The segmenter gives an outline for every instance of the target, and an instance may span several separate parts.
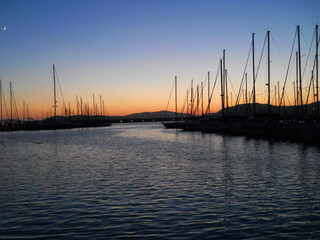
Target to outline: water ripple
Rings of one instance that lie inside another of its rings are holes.
[[[301,239],[320,238],[320,184],[318,180],[320,175],[320,152],[318,146],[306,146],[297,143],[273,142],[266,140],[210,134],[192,133],[164,129],[159,123],[146,124],[120,124],[107,128],[30,132],[0,133],[0,165],[0,238],[45,239],[75,239],[79,238],[100,239],[110,238],[115,239],[125,238],[142,239],[207,239],[218,238],[251,239],[280,238]]]

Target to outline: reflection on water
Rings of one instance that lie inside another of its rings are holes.
[[[144,123],[142,124],[117,124],[107,128],[4,133],[0,133],[0,238],[80,238],[126,238],[130,237],[143,238],[219,238],[320,238],[320,186],[319,182],[320,166],[319,147],[287,142],[273,142],[268,140],[187,132],[165,129],[158,123]]]

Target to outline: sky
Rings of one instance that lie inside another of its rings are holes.
[[[278,82],[283,85],[297,24],[301,29],[302,64],[306,64],[309,49],[314,32],[315,25],[319,23],[320,11],[320,0],[271,0],[267,1],[231,0],[205,0],[201,1],[193,0],[134,0],[54,0],[18,0],[0,0],[0,77],[7,104],[9,104],[9,83],[12,82],[16,103],[21,116],[23,101],[28,104],[30,115],[37,119],[49,115],[53,105],[53,86],[52,65],[55,64],[65,103],[76,109],[76,95],[91,106],[94,93],[97,103],[100,95],[104,101],[110,115],[121,116],[133,113],[165,110],[167,105],[174,77],[178,77],[178,103],[180,111],[192,78],[195,86],[206,81],[207,72],[210,71],[212,87],[216,76],[223,49],[226,49],[226,66],[229,76],[230,101],[234,100],[239,88],[250,47],[252,34],[255,33],[255,58],[258,65],[267,29],[271,31],[271,80],[272,88]],[[266,102],[267,60],[264,52],[257,80],[257,102]],[[218,82],[213,95],[212,113],[221,109],[219,97],[220,86]],[[290,68],[287,91],[289,98],[293,94],[294,68]],[[304,77],[304,87],[308,86],[311,70],[309,60]],[[247,67],[249,87],[252,87],[252,68],[250,59]],[[59,96],[57,112],[61,111],[62,100]],[[170,101],[168,110],[174,110],[174,102]],[[314,55],[315,45],[310,53],[310,60]],[[207,88],[203,97],[207,100]]]

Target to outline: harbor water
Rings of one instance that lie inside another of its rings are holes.
[[[129,124],[115,124],[109,127],[82,129],[6,132],[0,133],[0,239],[22,238],[47,239],[114,239],[121,238],[144,239],[204,239],[208,238],[261,239],[269,238],[300,239],[320,239],[320,146],[284,141],[273,141],[262,139],[178,131],[174,129],[166,129],[159,123],[133,123]]]

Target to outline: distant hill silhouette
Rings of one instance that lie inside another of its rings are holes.
[[[176,115],[175,112],[165,111],[158,111],[156,112],[146,112],[130,114],[125,116],[87,116],[83,115],[82,117],[80,116],[76,116],[66,117],[58,116],[57,115],[56,120],[60,121],[63,120],[68,120],[68,119],[72,120],[76,120],[79,118],[90,120],[103,119],[109,120],[118,119],[154,119],[171,118],[175,118]],[[55,117],[50,117],[43,120],[47,121],[53,121]],[[178,113],[178,118],[180,118],[182,113]],[[186,113],[181,116],[186,117]]]
[[[172,118],[172,120],[176,116],[175,112],[167,111],[161,110],[163,111],[135,113],[123,116],[83,116],[84,119],[93,120],[99,119],[100,120],[126,119],[160,119],[165,118],[169,119]],[[239,104],[241,105],[230,107],[225,109],[225,113],[229,112],[229,117],[234,115],[239,116],[246,116],[246,108],[247,108],[245,104]],[[282,105],[281,110],[281,116],[290,116],[295,117],[297,113],[296,106],[289,106],[283,107]],[[298,111],[301,112],[301,110],[308,115],[315,115],[315,111],[316,103],[311,103],[306,106],[298,107]],[[258,114],[268,114],[268,105],[264,104],[256,103],[256,110]],[[65,118],[61,116],[57,116],[57,120],[61,120],[65,119],[76,120],[81,117],[77,116],[73,116]],[[279,110],[279,106],[275,106],[271,106],[272,115],[277,115]],[[248,104],[248,112],[249,116],[253,116],[252,115],[253,104]],[[222,115],[222,109],[216,113],[210,113],[211,117],[220,116]],[[178,113],[178,118],[183,117],[188,117],[184,112],[184,114]],[[51,121],[54,119],[52,116],[44,120]]]
[[[158,111],[156,112],[145,112],[132,114],[124,116],[123,117],[123,118],[130,119],[145,119],[162,118],[175,118],[176,115],[175,112],[165,111]],[[181,113],[178,113],[178,117],[181,117]],[[185,115],[187,114],[183,114],[183,117],[187,116]]]
[[[233,115],[234,114],[238,116],[246,116],[246,108],[247,108],[245,104],[235,106],[231,107],[228,109],[225,109],[225,113],[229,110],[229,115]],[[281,106],[280,113],[281,116],[287,115],[288,116],[296,116],[297,112],[297,107],[295,106]],[[301,111],[307,114],[308,115],[314,115],[316,110],[315,111],[316,103],[311,103],[307,105],[303,105],[302,107],[298,106],[298,111],[301,112]],[[268,106],[269,105],[265,104],[256,103],[256,112],[259,114],[267,114],[268,112]],[[273,115],[277,115],[279,111],[279,107],[271,105],[271,111]],[[253,104],[248,104],[248,111],[249,115],[252,115],[253,108]],[[222,115],[222,110],[221,110],[216,113],[217,117]]]

